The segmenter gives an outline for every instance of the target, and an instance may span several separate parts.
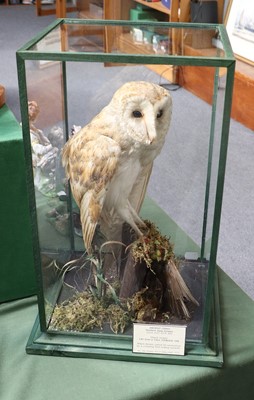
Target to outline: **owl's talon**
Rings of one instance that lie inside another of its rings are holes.
[[[147,235],[149,232],[149,230],[147,226],[144,228],[143,228],[142,232],[142,236],[147,236]]]
[[[138,236],[139,237],[141,238],[147,234],[149,230],[148,229],[147,225],[142,221],[142,225],[141,223],[139,223],[136,225],[136,229],[134,229],[134,230]]]

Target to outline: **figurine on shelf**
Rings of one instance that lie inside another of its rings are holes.
[[[36,101],[28,101],[28,110],[30,129],[30,133],[32,152],[32,158],[34,170],[34,183],[38,190],[44,194],[51,197],[55,195],[55,180],[56,158],[59,151],[57,147],[53,147],[48,138],[44,135],[43,131],[37,128],[34,123],[40,111],[38,105]]]
[[[61,149],[63,145],[63,130],[61,127],[57,126],[53,126],[53,127],[50,131],[48,135],[48,139],[53,147],[59,149]]]

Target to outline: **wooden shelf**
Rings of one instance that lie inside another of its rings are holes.
[[[95,15],[88,10],[83,10],[78,12],[78,17],[82,19],[97,19]]]
[[[78,17],[82,19],[105,19],[105,12],[106,8],[108,8],[110,4],[110,2],[109,0],[105,0],[103,1],[103,5],[102,16],[98,16],[98,12],[96,15],[96,12],[92,12],[90,9],[90,4],[94,3],[93,2],[92,0],[77,0],[77,3]]]
[[[1,84],[0,87],[0,109],[5,103],[5,89]]]
[[[66,12],[73,12],[77,10],[76,6],[72,5],[67,6],[66,4],[66,0],[56,0],[56,2],[55,6],[49,5],[44,5],[45,6],[43,9],[43,3],[42,5],[41,0],[37,0],[36,3],[36,15],[39,16],[43,16],[55,14],[57,18],[65,18],[66,16]]]
[[[169,9],[162,4],[160,0],[160,2],[149,2],[142,0],[135,0],[136,3],[139,3],[150,8],[154,9],[163,13],[166,14],[170,15],[170,9]]]
[[[254,83],[254,66],[248,64],[241,61],[237,61],[236,68],[233,95],[233,99],[231,117],[253,131],[254,129],[254,107],[253,103]],[[186,66],[180,68],[179,75],[179,84],[192,93],[212,105],[213,97],[213,89],[215,68],[209,67],[194,67]],[[195,49],[190,46],[185,46],[185,54],[190,56],[204,54],[209,55],[213,55],[214,49],[211,48],[207,49]],[[223,69],[221,69],[221,74],[223,77]]]
[[[104,6],[104,18],[111,19],[118,19],[129,20],[129,12],[131,8],[135,7],[136,3],[143,5],[157,11],[161,13],[165,20],[170,21],[178,21],[178,12],[179,8],[180,0],[172,0],[171,5],[172,3],[171,9],[169,9],[160,2],[149,2],[142,0],[103,0]],[[81,17],[88,18],[88,15],[90,18],[94,18],[89,12],[89,5],[93,0],[77,0],[77,8]],[[186,8],[186,4],[189,4],[189,0],[181,0],[181,4],[180,8]]]
[[[156,52],[154,52],[151,44],[142,44],[134,43],[132,38],[130,34],[121,34],[118,40],[117,47],[123,51],[130,54],[152,54]],[[150,69],[169,81],[173,83],[177,83],[178,79],[178,69],[176,66],[168,65],[145,65]]]
[[[232,113],[232,118],[233,118],[247,127],[252,130],[254,130],[254,106],[253,102],[254,84],[254,66],[237,60],[236,64],[236,68],[234,86],[233,96]]]
[[[154,52],[151,44],[135,43],[132,38],[131,34],[127,33],[120,35],[117,43],[117,47],[124,53],[133,54],[153,54]]]

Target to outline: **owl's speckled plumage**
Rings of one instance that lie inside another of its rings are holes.
[[[142,204],[151,171],[153,161],[162,149],[170,124],[172,107],[171,95],[165,89],[153,83],[140,81],[126,83],[116,91],[111,101],[89,124],[84,127],[65,144],[63,151],[63,164],[66,170],[66,174],[70,181],[73,196],[80,209],[83,237],[86,250],[90,252],[95,229],[98,223],[109,226],[108,233],[113,226],[126,221],[138,235],[142,234],[139,228],[145,225],[137,214]]]

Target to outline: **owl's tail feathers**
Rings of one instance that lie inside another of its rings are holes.
[[[190,318],[190,314],[188,309],[185,303],[186,300],[189,301],[198,306],[199,304],[193,296],[181,275],[174,261],[169,261],[167,265],[167,273],[168,285],[170,288],[171,305],[174,312],[178,315],[183,316],[188,319]]]
[[[99,217],[101,210],[101,208],[94,198],[91,191],[87,191],[82,198],[80,206],[80,216],[82,228],[83,239],[86,251],[90,256],[92,253],[92,243],[96,227]]]

